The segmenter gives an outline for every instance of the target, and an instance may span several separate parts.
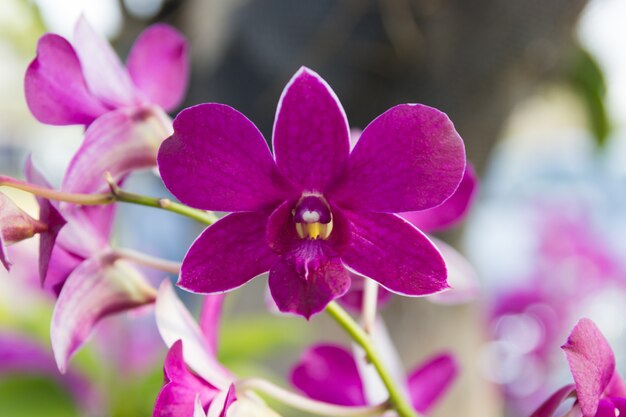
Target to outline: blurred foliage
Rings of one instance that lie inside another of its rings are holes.
[[[19,53],[28,56],[33,55],[39,38],[45,31],[45,26],[42,20],[37,7],[33,0],[2,0],[2,13],[0,13],[0,39],[6,39],[11,46]]]
[[[593,56],[583,48],[579,46],[575,52],[572,61],[569,77],[569,81],[575,90],[580,96],[585,106],[588,116],[590,129],[599,147],[603,147],[607,139],[611,132],[611,126],[605,103],[606,89],[606,85],[604,76],[600,67]]]
[[[7,375],[0,379],[0,403],[2,406],[2,416],[23,417],[78,417],[79,415],[68,392],[63,389],[54,381],[50,379],[38,377],[21,375]]]

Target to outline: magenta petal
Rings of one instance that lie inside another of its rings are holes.
[[[356,364],[351,353],[340,346],[321,344],[310,347],[302,354],[299,361],[292,369],[290,375],[291,383],[309,397],[316,400],[346,406],[362,406],[366,405],[364,390]]]
[[[82,15],[78,20],[74,29],[74,40],[73,44],[80,61],[85,79],[90,91],[101,100],[112,107],[129,106],[138,103],[135,96],[135,89],[130,77],[113,49],[106,39],[96,32]]]
[[[284,181],[278,172],[264,139],[254,124],[243,115],[229,106],[218,104],[202,104],[183,110],[174,121],[174,135],[163,143],[158,153],[158,165],[163,180],[168,189],[183,203],[196,207],[209,210],[232,211],[255,211],[267,208],[274,208],[288,197]]]
[[[596,412],[600,398],[610,382],[615,370],[615,361],[612,349],[600,331],[590,319],[582,318],[576,325],[570,334],[566,343],[561,347],[565,352],[576,387],[577,397],[584,417],[593,417]]]
[[[164,371],[166,383],[161,390],[157,398],[153,414],[153,417],[192,417],[196,399],[197,397],[204,408],[215,398],[218,391],[217,389],[190,372],[186,366],[183,357],[183,344],[180,340],[173,344],[166,356],[164,366]]]
[[[616,408],[614,404],[608,399],[600,399],[596,413],[593,417],[614,417],[621,414],[616,413]]]
[[[424,232],[432,232],[450,227],[454,225],[463,219],[472,204],[478,190],[478,180],[475,172],[470,164],[467,164],[463,178],[456,191],[442,204],[436,207],[430,209],[402,214],[403,217]]]
[[[453,248],[444,242],[430,236],[432,241],[440,251],[444,259],[448,273],[447,281],[450,287],[449,289],[440,293],[431,296],[426,299],[432,302],[442,304],[454,304],[465,303],[474,300],[478,295],[480,291],[480,285],[477,273],[469,261]]]
[[[432,407],[449,388],[456,378],[458,374],[458,364],[452,355],[448,354],[441,354],[429,359],[418,368],[411,373],[408,379],[408,387],[409,393],[413,407],[420,413],[427,413]]]
[[[132,171],[152,167],[156,164],[156,157],[159,146],[168,134],[160,127],[155,115],[144,113],[130,114],[125,110],[117,110],[106,114],[100,117],[86,130],[84,141],[72,159],[64,178],[62,187],[63,191],[75,193],[92,193],[107,192],[109,187],[103,175],[108,172],[117,183]]]
[[[361,276],[353,273],[351,273],[351,286],[348,292],[338,300],[344,307],[356,312],[361,312],[363,305],[364,292],[366,280],[367,278]],[[392,298],[393,293],[389,292],[384,287],[379,287],[377,291],[377,304],[378,308],[384,307]]]
[[[253,278],[267,271],[277,258],[265,241],[265,229],[268,217],[267,213],[253,212],[249,213],[233,213],[221,219],[209,227],[197,238],[188,251],[182,263],[180,278],[178,285],[190,291],[200,293],[213,293],[222,292],[234,289],[244,284]]]
[[[218,345],[218,339],[223,303],[225,296],[224,294],[205,295],[200,314],[199,324],[207,343],[207,348],[212,356],[217,357]]]
[[[617,371],[615,371],[611,379],[604,392],[606,396],[615,397],[626,398],[626,384]]]
[[[150,287],[136,270],[127,265],[122,261],[115,261],[108,256],[102,256],[87,260],[75,269],[68,278],[59,296],[52,318],[50,331],[53,351],[60,371],[65,372],[68,360],[77,349],[81,347],[99,320],[111,314],[143,305],[154,301],[156,295],[154,289]]]
[[[350,277],[348,272],[337,257],[326,257],[319,241],[310,240],[302,242],[302,246],[294,255],[285,255],[271,267],[269,275],[269,286],[272,297],[280,311],[301,315],[308,319],[313,315],[322,311],[329,302],[345,294],[350,285]]]
[[[46,34],[39,40],[37,48],[37,56],[30,64],[25,75],[25,97],[30,111],[40,122],[55,125],[88,124],[109,109],[88,91],[82,71],[81,65],[75,51],[67,40],[57,35],[51,34]]]
[[[351,245],[342,256],[343,263],[358,273],[376,281],[392,292],[410,296],[420,296],[432,294],[449,288],[446,281],[447,271],[442,255],[429,239],[417,229],[396,215],[381,213],[358,213],[345,212],[352,224],[352,238]]]
[[[561,388],[548,398],[530,417],[552,417],[562,403],[569,397],[575,394],[575,388],[573,384],[571,384]]]
[[[5,250],[5,246],[1,235],[0,233],[0,262],[8,272],[10,269],[11,263],[9,260]]]
[[[168,112],[179,105],[183,98],[187,86],[188,76],[188,64],[187,43],[183,35],[169,25],[161,24],[155,24],[144,30],[134,43],[127,60],[127,68],[135,85],[150,101],[159,105]]]
[[[278,104],[273,134],[273,145],[276,162],[283,175],[304,190],[323,192],[343,170],[350,149],[349,138],[349,128],[346,116],[341,104],[330,86],[317,74],[303,66],[293,77],[285,88]]]
[[[465,154],[463,141],[455,130],[453,124],[444,113],[426,106],[415,104],[397,105],[382,114],[367,126],[350,155],[344,180],[328,196],[333,202],[343,208],[361,212],[400,212],[422,210],[439,205],[454,192],[462,179],[465,166]]]

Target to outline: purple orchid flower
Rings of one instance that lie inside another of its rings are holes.
[[[96,388],[90,384],[89,380],[83,375],[76,372],[70,372],[65,375],[59,375],[54,359],[48,350],[35,341],[18,334],[3,332],[0,335],[0,375],[17,373],[47,376],[55,379],[62,385],[66,387],[85,416],[96,416],[103,415],[104,402]]]
[[[7,271],[10,270],[11,263],[4,247],[32,237],[36,234],[40,234],[40,244],[44,251],[53,244],[61,228],[66,223],[56,208],[47,201],[43,200],[39,200],[40,208],[39,221],[33,218],[13,203],[11,199],[4,194],[0,192],[0,261]]]
[[[107,187],[101,177],[109,171],[117,182],[132,170],[153,167],[156,163],[157,150],[163,139],[171,134],[171,122],[164,112],[175,109],[182,99],[186,89],[188,68],[187,45],[183,36],[170,26],[162,24],[151,25],[139,36],[130,53],[125,68],[107,41],[93,30],[85,18],[81,16],[75,27],[73,44],[56,34],[46,34],[39,40],[36,57],[28,67],[25,77],[25,97],[32,113],[40,122],[56,125],[80,124],[89,126],[83,143],[71,162],[68,173],[76,171],[88,176],[82,184],[96,183],[101,187]],[[75,188],[75,184],[68,184],[66,188]],[[71,190],[78,193],[84,190]]]
[[[153,417],[233,417],[255,416],[264,417],[279,417],[275,412],[263,404],[244,395],[240,396],[235,391],[236,378],[217,361],[218,330],[224,294],[206,296],[200,315],[200,324],[196,323],[192,316],[175,294],[174,289],[168,281],[164,281],[160,287],[156,303],[156,313],[157,325],[162,337],[169,349],[164,365],[165,383],[156,400]]]
[[[55,294],[58,298],[53,314],[50,333],[53,351],[60,371],[66,372],[68,359],[80,348],[100,320],[109,315],[154,302],[156,292],[136,269],[115,255],[109,244],[114,216],[114,206],[85,207],[72,205],[60,205],[55,202],[49,202],[67,222],[60,231],[56,241],[41,241],[40,246],[39,273],[43,288]],[[48,182],[29,160],[26,167],[26,178],[33,184],[50,188]],[[39,199],[41,205],[45,200]]]
[[[565,352],[575,384],[568,385],[556,391],[531,417],[552,417],[562,403],[569,397],[575,396],[574,414],[580,414],[584,417],[612,417],[626,413],[626,385],[615,369],[615,359],[612,349],[600,331],[591,320],[583,318],[575,326],[562,348]]]
[[[472,166],[468,163],[462,180],[455,192],[444,202],[440,205],[426,210],[404,213],[399,215],[425,233],[431,233],[445,230],[459,223],[467,214],[475,199],[478,189],[478,178]],[[478,292],[478,281],[475,270],[462,255],[449,245],[435,238],[428,236],[441,252],[448,268],[448,282],[452,288],[426,298],[431,301],[441,303],[459,303],[466,302],[474,298]],[[362,307],[364,284],[364,278],[355,274],[351,274],[352,284],[349,291],[339,300],[347,307],[359,311]],[[378,292],[378,306],[383,306],[391,300],[391,293],[384,288],[380,288]],[[353,139],[356,133],[352,135]]]
[[[340,346],[328,344],[319,344],[311,347],[304,352],[296,365],[292,368],[290,378],[293,385],[312,399],[345,406],[355,406],[374,405],[368,398],[368,393],[358,366],[352,353]],[[444,353],[428,359],[421,365],[413,370],[405,380],[405,386],[412,404],[416,411],[427,414],[448,389],[455,379],[458,372],[458,367],[452,355]]]
[[[445,262],[438,250],[424,234],[394,213],[427,209],[438,205],[453,193],[461,180],[465,166],[464,145],[447,116],[436,109],[416,104],[399,105],[382,114],[367,127],[355,147],[350,151],[348,122],[337,97],[324,80],[304,66],[291,79],[280,98],[273,131],[273,158],[261,133],[245,116],[224,104],[202,104],[182,111],[174,121],[174,135],[162,144],[158,157],[159,169],[165,185],[182,202],[197,208],[233,212],[206,229],[191,246],[183,261],[179,285],[192,292],[213,293],[231,290],[269,270],[269,289],[279,309],[307,317],[322,311],[329,302],[345,293],[351,284],[348,268],[377,281],[392,292],[419,297],[447,289]]]

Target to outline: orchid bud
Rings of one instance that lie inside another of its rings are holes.
[[[4,245],[9,245],[29,238],[37,234],[47,230],[47,226],[29,215],[21,209],[10,199],[5,195],[0,192],[0,236]]]

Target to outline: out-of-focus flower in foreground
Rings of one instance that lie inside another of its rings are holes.
[[[172,110],[180,103],[186,90],[188,66],[186,41],[180,33],[168,25],[158,24],[149,27],[139,36],[130,53],[125,68],[106,40],[94,31],[85,18],[81,17],[76,24],[73,43],[56,34],[46,34],[39,40],[36,57],[27,69],[25,77],[25,96],[32,114],[43,123],[58,125],[82,124],[88,126],[83,143],[70,164],[69,171],[80,171],[92,181],[106,188],[102,175],[109,171],[117,182],[132,170],[155,166],[158,146],[171,132],[171,122],[164,111]],[[74,192],[85,192],[66,184]]]
[[[351,406],[358,406],[371,405],[357,364],[352,353],[340,346],[327,344],[319,344],[311,347],[303,353],[298,363],[291,369],[291,383],[308,396],[317,400],[340,405]],[[454,381],[458,372],[457,364],[452,356],[448,354],[440,354],[428,359],[418,367],[411,371],[404,384],[407,391],[413,407],[420,413],[427,413],[443,395]]]
[[[269,285],[272,296],[280,310],[308,317],[323,310],[330,301],[344,294],[350,286],[349,268],[376,281],[392,292],[412,296],[429,295],[448,288],[446,267],[440,252],[422,232],[394,213],[427,209],[439,205],[455,191],[462,178],[465,167],[464,145],[447,116],[438,110],[418,104],[399,105],[382,114],[366,127],[354,148],[350,150],[348,121],[337,97],[323,79],[307,68],[301,68],[284,89],[278,106],[273,133],[273,158],[259,130],[242,114],[225,105],[203,104],[185,110],[174,120],[174,135],[162,144],[158,158],[159,169],[165,184],[175,196],[188,205],[203,209],[233,212],[206,229],[192,245],[183,262],[179,286],[198,293],[217,293],[237,288],[256,276],[269,270]]]
[[[156,313],[157,325],[164,341],[170,349],[166,357],[164,367],[165,383],[157,398],[153,417],[204,417],[208,416],[249,417],[280,417],[256,397],[238,394],[235,389],[236,378],[217,361],[218,330],[224,295],[210,295],[205,297],[201,313],[199,325],[176,295],[172,286],[168,281],[164,281],[159,290],[156,305]]]
[[[567,385],[557,391],[534,413],[532,417],[552,417],[564,401],[574,395],[576,400],[573,406],[572,415],[582,415],[582,417],[614,417],[626,413],[626,384],[616,371],[614,354],[610,346],[600,331],[591,320],[583,318],[575,326],[562,348],[565,352],[575,384]]]

